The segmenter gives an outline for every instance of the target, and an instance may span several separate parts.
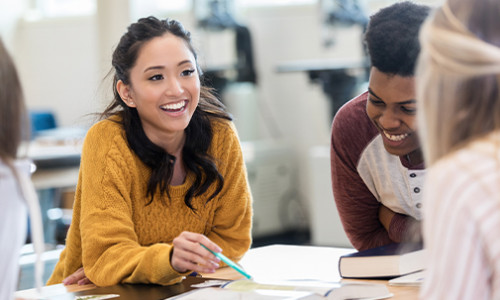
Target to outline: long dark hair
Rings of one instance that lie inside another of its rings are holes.
[[[27,127],[28,123],[21,84],[17,71],[11,57],[0,39],[0,130],[0,159],[6,164],[15,172],[12,163],[17,156],[18,149],[23,137],[23,130]]]
[[[191,43],[190,33],[178,21],[169,19],[161,20],[154,17],[142,18],[129,26],[127,31],[121,38],[113,54],[112,63],[115,72],[113,83],[114,99],[101,115],[101,118],[108,118],[113,115],[121,116],[120,122],[124,129],[128,143],[131,148],[145,165],[151,168],[151,175],[147,188],[147,195],[151,197],[148,206],[154,199],[154,195],[157,190],[162,194],[166,193],[170,199],[169,184],[172,178],[176,157],[168,153],[162,148],[150,141],[143,129],[140,118],[136,109],[128,107],[121,98],[116,88],[117,83],[120,79],[124,84],[130,84],[130,70],[135,64],[139,51],[145,42],[168,33],[172,34],[183,39],[197,60],[197,56]],[[214,159],[207,153],[213,137],[211,122],[214,118],[232,120],[231,116],[225,111],[225,107],[217,98],[211,88],[203,85],[202,74],[198,62],[196,66],[202,83],[199,103],[185,131],[186,137],[182,152],[183,162],[187,170],[195,174],[195,180],[188,190],[184,198],[184,202],[190,209],[194,210],[191,201],[193,197],[204,194],[213,183],[217,181],[217,189],[208,197],[207,202],[213,199],[221,190],[225,180],[218,171]]]

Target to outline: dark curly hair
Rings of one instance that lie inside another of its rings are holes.
[[[420,51],[419,36],[418,36],[420,28],[430,12],[430,7],[406,1],[396,3],[390,6],[383,8],[369,18],[370,20],[365,34],[364,41],[370,57],[371,65],[384,73],[406,77],[414,75],[416,62]]]
[[[130,84],[130,71],[137,59],[139,51],[144,44],[154,38],[170,33],[184,40],[196,59],[198,58],[191,43],[190,34],[179,21],[169,19],[161,20],[152,17],[142,18],[129,26],[127,31],[121,38],[113,54],[112,63],[115,72],[113,83],[114,99],[101,115],[102,119],[117,115],[121,117],[119,122],[123,126],[129,146],[141,160],[145,164],[152,169],[147,188],[147,194],[150,198],[149,205],[154,199],[154,195],[157,190],[169,197],[169,185],[171,181],[176,157],[168,153],[162,148],[150,141],[143,129],[137,110],[127,106],[118,93],[116,86],[119,80],[126,84]],[[232,120],[231,116],[225,111],[225,107],[217,98],[212,89],[203,85],[202,74],[198,62],[196,66],[202,83],[199,103],[185,131],[186,137],[182,152],[183,162],[187,170],[195,174],[194,182],[185,195],[184,202],[190,209],[194,210],[191,203],[192,197],[204,194],[213,183],[217,182],[217,188],[209,197],[207,202],[214,198],[222,189],[224,182],[222,175],[218,172],[214,159],[207,153],[213,137],[211,119],[223,119]]]

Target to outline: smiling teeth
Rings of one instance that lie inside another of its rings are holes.
[[[394,135],[388,134],[388,133],[384,131],[383,134],[384,132],[384,134],[389,140],[394,141],[400,141],[407,137],[409,134],[407,133],[399,135]]]
[[[176,103],[172,104],[168,104],[161,106],[162,109],[171,110],[178,110],[184,107],[185,105],[185,101],[183,101]]]

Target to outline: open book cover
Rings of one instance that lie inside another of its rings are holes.
[[[299,281],[281,281],[266,283],[259,283],[252,280],[243,279],[228,282],[224,284],[219,288],[204,288],[192,291],[169,299],[182,300],[213,299],[244,299],[248,300],[259,299],[266,299],[273,300],[277,299],[298,300],[316,300],[327,299],[332,300],[361,299],[372,300],[389,298],[393,296],[384,284],[358,283],[330,283],[311,280]]]
[[[425,266],[425,261],[424,251],[422,243],[404,243],[398,244],[396,243],[341,256],[339,260],[339,272],[342,278],[351,278],[364,279],[371,278],[388,279],[423,270]]]

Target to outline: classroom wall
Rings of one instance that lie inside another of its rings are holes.
[[[336,45],[331,48],[323,48],[321,39],[322,27],[316,6],[295,6],[293,7],[256,8],[246,11],[244,15],[256,39],[256,58],[259,75],[259,100],[266,105],[259,105],[261,112],[273,119],[274,128],[265,132],[268,136],[273,132],[277,133],[282,138],[288,141],[295,156],[293,163],[297,168],[298,175],[294,184],[297,193],[303,204],[304,213],[296,213],[295,219],[299,227],[305,223],[309,225],[311,219],[315,218],[310,210],[312,199],[308,153],[310,148],[317,145],[328,145],[331,120],[329,103],[319,83],[311,83],[306,72],[277,73],[277,67],[288,62],[308,60],[327,59],[357,58],[361,57],[361,44],[360,40],[361,29],[356,27],[340,29],[336,38]],[[329,203],[333,209],[333,197]],[[328,173],[323,175],[330,177]]]
[[[27,104],[30,109],[47,109],[54,112],[59,126],[80,126],[84,124],[84,115],[98,111],[99,107],[96,97],[96,90],[100,82],[99,73],[97,40],[96,35],[97,31],[95,17],[73,17],[61,19],[27,20],[20,21],[16,29],[14,44],[14,56],[23,85]]]

